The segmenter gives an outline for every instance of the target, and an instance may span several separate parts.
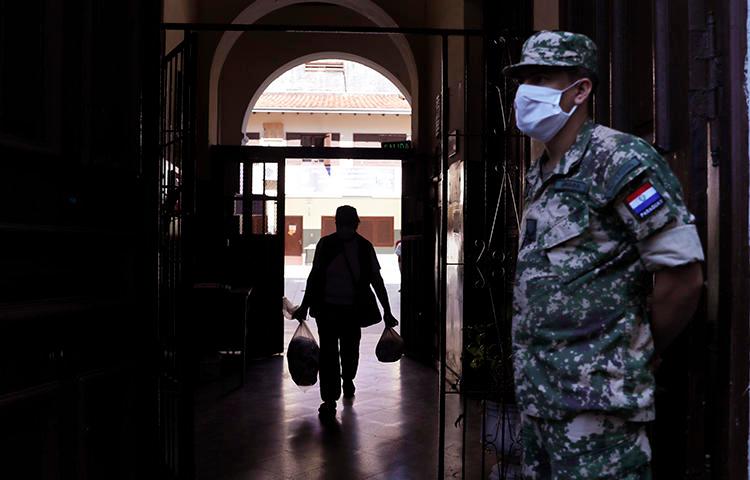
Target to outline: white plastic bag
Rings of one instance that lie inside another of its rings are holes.
[[[299,386],[303,387],[315,385],[317,381],[319,368],[319,355],[320,351],[318,343],[307,325],[305,321],[301,321],[288,346],[287,351],[288,368],[293,381]]]
[[[376,355],[379,361],[386,363],[399,361],[403,355],[404,349],[404,342],[401,336],[391,327],[386,327],[376,347]]]
[[[289,299],[284,296],[282,302],[282,310],[283,316],[287,319],[292,319],[292,316],[299,307],[298,305],[293,305]]]

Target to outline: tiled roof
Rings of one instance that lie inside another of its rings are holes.
[[[350,94],[328,93],[285,93],[263,93],[254,106],[253,111],[268,112],[330,112],[363,113],[411,114],[411,107],[403,96],[396,94]]]

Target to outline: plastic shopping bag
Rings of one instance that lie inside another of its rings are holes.
[[[307,325],[305,321],[301,321],[289,344],[287,351],[287,356],[289,371],[294,382],[299,386],[303,387],[315,385],[317,381],[319,366],[319,355],[320,351],[318,343]]]
[[[287,319],[292,319],[292,316],[299,306],[297,305],[293,305],[289,299],[284,296],[282,300],[282,310],[283,316]]]
[[[376,347],[376,355],[379,361],[386,363],[395,362],[402,358],[404,350],[404,342],[401,336],[391,327],[386,327]]]

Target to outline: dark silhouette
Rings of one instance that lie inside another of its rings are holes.
[[[322,419],[335,417],[337,399],[342,395],[342,381],[344,398],[353,398],[355,391],[354,379],[357,371],[362,326],[370,325],[380,320],[380,315],[370,289],[372,285],[383,308],[383,319],[388,327],[399,324],[392,314],[386,290],[375,251],[371,243],[356,232],[360,221],[355,208],[345,205],[337,208],[335,219],[336,223],[336,232],[320,239],[316,247],[312,269],[307,279],[306,290],[302,303],[292,316],[299,321],[305,320],[309,309],[312,316],[316,318],[320,340],[320,391],[323,402],[319,409]]]

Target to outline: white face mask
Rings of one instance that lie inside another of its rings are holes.
[[[560,106],[560,101],[563,93],[577,85],[580,80],[561,90],[548,87],[529,85],[520,85],[517,91],[515,99],[516,117],[516,124],[522,132],[532,138],[545,143],[552,139],[563,127],[576,110],[578,106],[574,106],[567,114]]]

